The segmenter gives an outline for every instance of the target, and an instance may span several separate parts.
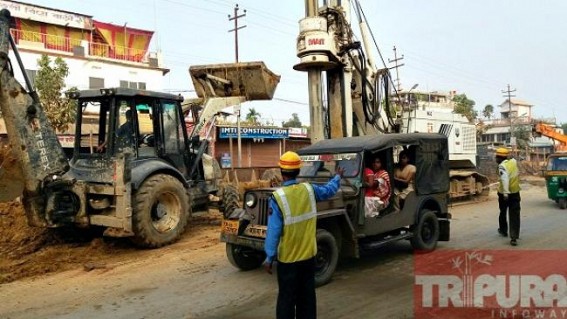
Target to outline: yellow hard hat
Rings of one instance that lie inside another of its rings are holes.
[[[496,156],[507,157],[508,157],[509,153],[509,150],[506,148],[498,148],[496,151]]]
[[[301,160],[298,154],[294,152],[290,151],[288,151],[281,156],[279,160],[279,166],[281,169],[292,170],[300,169],[301,165]]]

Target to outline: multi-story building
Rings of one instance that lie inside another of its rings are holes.
[[[125,87],[158,91],[163,90],[163,77],[169,70],[163,67],[161,56],[158,52],[149,52],[149,45],[153,35],[153,31],[132,28],[125,25],[118,25],[98,21],[88,15],[29,4],[17,1],[0,0],[0,9],[8,9],[15,21],[11,33],[20,54],[27,75],[33,81],[38,71],[38,59],[45,54],[52,58],[61,57],[69,67],[69,74],[66,80],[66,88],[75,87],[82,89],[96,89],[106,87]],[[65,147],[72,147],[72,137],[59,137]],[[23,84],[23,76],[15,64],[15,78]],[[0,136],[7,134],[3,122],[0,118]],[[15,62],[14,52],[10,51],[10,59]]]
[[[504,102],[499,105],[500,109],[500,118],[484,120],[483,123],[487,128],[480,138],[482,142],[506,144],[513,144],[513,140],[511,140],[511,131],[525,130],[526,131],[531,132],[534,124],[538,122],[542,122],[550,124],[555,124],[555,118],[534,118],[532,114],[533,105],[525,101],[517,99],[511,99],[511,103],[507,98]],[[545,138],[537,142],[551,144],[550,139]]]
[[[161,63],[160,55],[155,52],[149,52],[148,48],[153,35],[152,31],[132,28],[125,25],[116,25],[95,20],[92,16],[52,8],[48,8],[16,1],[0,0],[0,9],[9,9],[15,22],[11,32],[19,51],[28,76],[33,80],[38,69],[37,62],[41,55],[46,54],[52,57],[62,57],[69,67],[69,75],[66,80],[67,87],[76,87],[80,89],[93,89],[105,87],[125,87],[155,90],[163,90],[163,75],[169,71]],[[23,80],[22,76],[17,74],[16,79]]]

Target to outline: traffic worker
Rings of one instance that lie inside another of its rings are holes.
[[[300,172],[301,160],[298,154],[294,152],[287,152],[280,157],[279,164],[284,185],[273,193],[269,203],[270,212],[265,245],[266,258],[264,265],[268,273],[272,274],[272,265],[277,256],[277,274],[279,290],[276,313],[278,319],[291,318],[316,318],[315,271],[315,256],[317,252],[316,235],[316,222],[317,218],[316,201],[325,200],[335,195],[340,187],[340,180],[344,170],[341,168],[337,169],[337,174],[324,186],[312,185],[308,183],[297,183],[296,178]]]
[[[516,247],[520,231],[520,200],[520,189],[519,170],[516,160],[512,158],[508,160],[509,152],[507,148],[498,148],[496,151],[496,162],[498,163],[499,185],[498,190],[499,208],[500,212],[499,217],[499,227],[498,232],[503,236],[507,238],[508,234],[507,211],[509,211],[510,231],[511,245]]]

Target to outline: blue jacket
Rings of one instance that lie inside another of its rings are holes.
[[[265,250],[267,258],[265,262],[269,263],[273,262],[277,254],[277,251],[283,227],[283,217],[280,209],[274,198],[272,197],[269,202],[269,206],[271,213],[268,219],[268,225],[265,243]],[[340,176],[336,174],[326,185],[320,186],[312,184],[315,195],[317,201],[325,200],[334,196],[340,187]],[[283,186],[293,185],[298,182],[294,179],[283,182]]]

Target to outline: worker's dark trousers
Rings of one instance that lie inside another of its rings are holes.
[[[508,233],[507,210],[509,215],[510,229],[510,239],[518,239],[520,234],[520,209],[521,211],[520,203],[521,199],[520,196],[520,192],[514,193],[508,195],[508,200],[505,200],[502,194],[498,193],[499,207],[500,212],[499,217],[499,228],[501,232]]]
[[[277,265],[277,272],[279,291],[277,302],[277,310],[276,308],[277,319],[307,319],[316,318],[316,299],[314,278],[315,276],[315,260],[312,258],[307,260],[293,263],[285,263],[279,262]]]

